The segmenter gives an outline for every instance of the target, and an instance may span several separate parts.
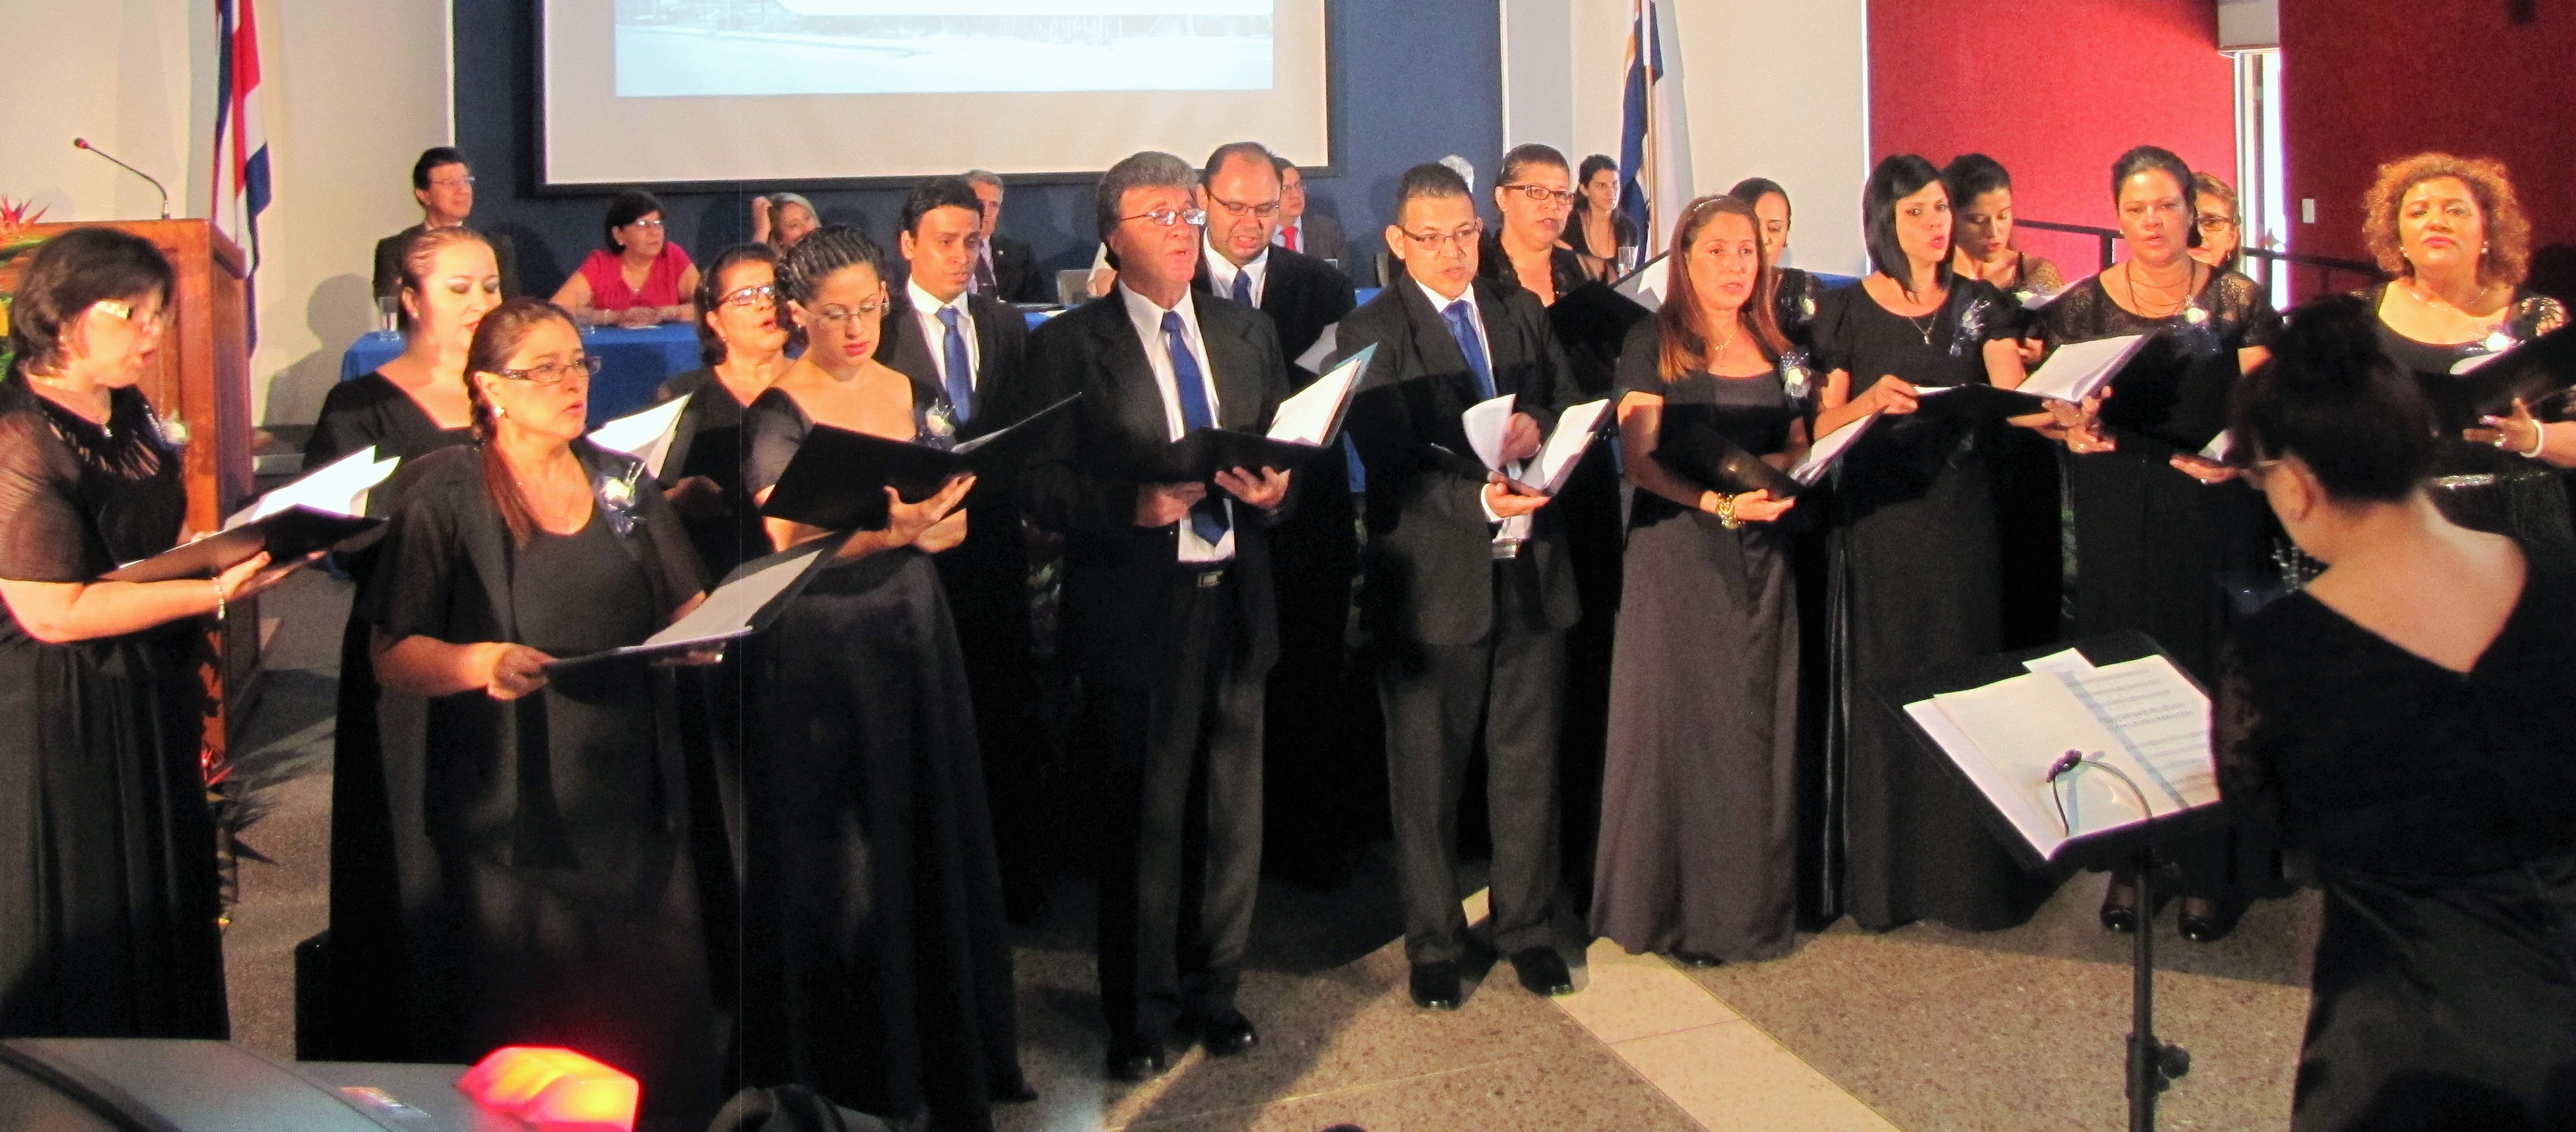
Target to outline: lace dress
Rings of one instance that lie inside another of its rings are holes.
[[[2440,438],[2431,489],[2436,504],[2452,522],[2475,529],[2504,534],[2561,553],[2576,551],[2576,531],[2570,528],[2570,502],[2565,473],[2551,465],[2461,438],[2462,430],[2480,426],[2482,416],[2510,414],[2510,403],[2481,404],[2471,377],[2451,372],[2458,363],[2502,351],[2565,326],[2567,312],[2554,298],[2518,291],[2495,332],[2476,341],[2456,344],[2425,343],[2404,336],[2382,321],[2376,325],[2382,348],[2414,377],[2436,415]],[[2389,285],[2383,284],[2362,293],[2374,312],[2381,310]]]

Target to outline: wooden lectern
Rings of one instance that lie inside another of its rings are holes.
[[[252,417],[248,365],[246,307],[247,261],[240,248],[202,219],[36,225],[22,234],[42,238],[78,227],[105,226],[129,232],[152,241],[172,263],[178,283],[169,303],[171,322],[154,367],[139,387],[160,415],[184,425],[188,439],[182,469],[188,497],[187,528],[210,532],[254,491]],[[204,675],[210,698],[205,740],[210,758],[219,761],[227,754],[231,732],[258,696],[260,619],[255,599],[233,604],[225,624],[212,634],[213,649]],[[0,291],[13,291],[27,256],[0,267]]]

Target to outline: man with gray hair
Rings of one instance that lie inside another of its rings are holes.
[[[1001,235],[997,230],[1006,189],[999,174],[977,168],[963,175],[981,202],[981,223],[977,235],[982,243],[968,288],[972,293],[1006,302],[1028,302],[1049,301],[1052,297],[1041,293],[1033,251],[1028,243]]]
[[[1192,295],[1205,215],[1194,204],[1197,173],[1177,157],[1148,151],[1124,159],[1106,173],[1098,193],[1097,228],[1120,264],[1112,292],[1047,322],[1029,337],[1027,403],[1009,416],[1080,394],[1022,478],[1024,498],[1039,522],[1066,533],[1061,638],[1072,669],[1083,675],[1081,718],[1102,845],[1098,962],[1111,1077],[1143,1081],[1169,1068],[1168,1037],[1193,1038],[1215,1056],[1243,1054],[1259,1039],[1235,1003],[1260,869],[1264,690],[1279,649],[1267,533],[1288,500],[1290,475],[1278,469],[1224,468],[1209,481],[1173,482],[1139,473],[1152,454],[1199,427],[1262,431],[1289,390],[1287,365],[1271,324],[1254,309]]]

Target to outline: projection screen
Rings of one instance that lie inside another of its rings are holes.
[[[1133,151],[1160,148],[1196,162],[1217,145],[1251,138],[1305,165],[1330,161],[1325,0],[544,0],[540,22],[543,184],[551,186],[910,179],[980,167],[1009,175],[1100,171]]]

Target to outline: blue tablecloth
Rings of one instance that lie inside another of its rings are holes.
[[[591,382],[587,415],[592,426],[649,407],[658,386],[670,377],[702,365],[698,339],[690,323],[669,323],[641,329],[599,328],[583,330],[584,349],[603,360],[601,371]],[[340,380],[350,380],[373,371],[402,353],[403,339],[396,333],[378,331],[361,336],[344,354]]]

